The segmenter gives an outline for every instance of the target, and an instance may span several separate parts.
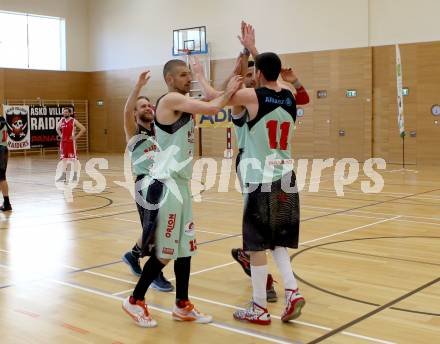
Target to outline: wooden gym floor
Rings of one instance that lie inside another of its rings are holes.
[[[274,320],[272,326],[264,327],[237,322],[232,319],[232,311],[247,304],[251,296],[250,280],[230,257],[230,249],[241,245],[240,228],[243,196],[231,189],[228,193],[220,193],[215,189],[204,191],[201,203],[194,203],[194,213],[200,254],[193,260],[190,293],[192,300],[200,310],[213,315],[215,322],[209,325],[175,323],[169,318],[174,295],[150,290],[146,298],[159,325],[155,330],[138,328],[121,309],[121,302],[130,292],[137,280],[121,260],[121,255],[132,246],[140,231],[137,212],[128,191],[113,181],[124,181],[122,156],[105,156],[109,161],[109,169],[103,172],[108,186],[100,195],[87,194],[80,188],[74,189],[74,203],[65,202],[63,192],[54,187],[55,156],[15,157],[10,159],[8,173],[14,212],[0,215],[0,334],[2,343],[229,343],[236,341],[241,344],[266,342],[281,343],[438,343],[440,336],[440,168],[419,167],[418,172],[390,172],[400,167],[390,165],[384,173],[385,187],[381,194],[363,194],[360,189],[360,179],[345,189],[345,197],[336,197],[331,170],[326,171],[318,193],[301,192],[301,249],[289,251],[294,254],[292,265],[307,303],[300,319],[284,325],[279,319],[283,302],[280,278],[270,258],[270,270],[280,283],[275,286],[279,296],[278,303],[268,305]],[[165,276],[174,278],[171,265],[165,269]],[[83,172],[81,182],[91,179]],[[82,163],[92,156],[82,155]]]

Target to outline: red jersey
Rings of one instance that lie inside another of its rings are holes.
[[[74,140],[74,134],[75,136],[74,130],[75,128],[74,123],[75,119],[71,118],[67,119],[63,118],[60,122],[60,129],[62,135],[60,145],[60,159],[77,159],[76,150],[76,146]]]
[[[68,119],[62,118],[60,122],[60,128],[62,135],[62,141],[65,142],[72,142],[74,137],[74,118],[70,118]]]

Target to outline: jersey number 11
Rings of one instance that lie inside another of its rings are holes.
[[[270,149],[275,149],[286,150],[288,145],[288,136],[291,123],[289,122],[285,122],[281,123],[280,128],[281,133],[280,138],[279,145],[277,141],[278,126],[279,122],[275,120],[271,120],[266,123],[267,130],[268,128],[269,143]]]

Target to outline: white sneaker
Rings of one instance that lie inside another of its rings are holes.
[[[131,296],[123,301],[122,307],[125,312],[133,319],[138,326],[143,327],[149,328],[157,326],[157,322],[152,318],[149,312],[146,304],[142,301],[136,301],[134,304],[134,298]]]
[[[255,303],[252,300],[248,308],[243,310],[238,310],[233,313],[234,320],[245,321],[256,324],[263,325],[269,325],[271,322],[271,318],[269,313],[267,309],[262,307]]]
[[[281,319],[284,323],[297,318],[301,315],[301,311],[305,304],[305,301],[303,297],[299,292],[298,289],[295,290],[287,289],[285,291],[285,308],[281,317]]]
[[[173,309],[172,318],[177,321],[195,321],[193,322],[204,324],[212,322],[213,319],[212,316],[203,314],[198,311],[190,301],[186,301],[186,306],[183,308],[179,308],[175,303]]]

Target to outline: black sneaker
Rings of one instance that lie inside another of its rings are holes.
[[[267,302],[277,302],[278,298],[276,292],[274,288],[274,282],[273,278],[271,274],[268,274],[267,279],[266,289],[267,297]]]
[[[250,261],[250,257],[249,256],[243,249],[239,248],[235,249],[232,249],[231,252],[232,257],[240,264],[246,274],[250,277],[251,277]]]
[[[128,252],[122,256],[122,260],[129,266],[133,274],[139,277],[141,276],[142,272],[141,265],[140,267],[139,259],[137,259],[133,256],[131,252]]]
[[[171,282],[166,279],[163,273],[164,272],[160,272],[159,276],[152,282],[151,287],[152,288],[159,291],[166,292],[172,292],[174,289],[174,287]]]
[[[4,205],[0,207],[0,211],[6,212],[7,211],[11,211],[12,209],[11,204],[2,204]]]

